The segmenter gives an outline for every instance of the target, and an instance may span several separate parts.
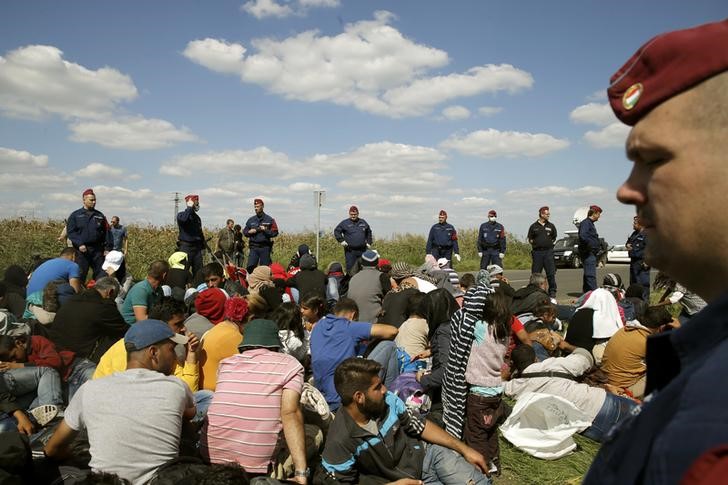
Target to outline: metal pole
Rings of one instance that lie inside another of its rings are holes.
[[[317,190],[316,194],[317,208],[317,220],[316,243],[316,258],[317,262],[321,259],[319,258],[320,248],[320,228],[321,196],[321,192]]]

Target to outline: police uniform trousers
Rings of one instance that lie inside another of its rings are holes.
[[[556,297],[557,287],[555,278],[556,268],[554,259],[553,248],[548,249],[532,249],[532,266],[531,271],[533,274],[540,273],[545,270],[548,282],[549,288],[548,292],[551,297]]]
[[[105,260],[103,245],[98,245],[86,244],[86,252],[78,252],[82,256],[75,262],[78,264],[80,271],[80,279],[85,282],[87,275],[88,269],[92,268],[92,278],[97,279],[100,277],[105,276],[105,272],[102,270],[102,266]]]
[[[503,267],[502,261],[499,256],[500,252],[499,249],[494,248],[492,249],[485,249],[481,258],[480,269],[486,269],[488,265],[493,264]]]
[[[188,257],[188,263],[191,268],[193,276],[194,278],[196,276],[198,271],[202,268],[203,264],[202,246],[197,243],[193,243],[182,241],[177,242],[179,246],[179,250],[186,253]]]
[[[348,246],[344,248],[344,252],[346,268],[346,272],[348,273],[357,261],[366,250],[366,247],[360,248],[352,248]]]
[[[595,254],[591,253],[581,254],[583,266],[583,287],[582,289],[583,293],[597,289],[597,280],[596,276],[597,270],[597,258]]]
[[[637,283],[643,287],[643,298],[645,301],[649,301],[650,291],[650,269],[645,269],[643,265],[644,261],[643,259],[631,259],[630,266],[630,285]]]
[[[433,246],[430,254],[432,254],[436,260],[441,258],[445,258],[449,261],[452,261],[453,250],[452,246],[447,247],[445,246]]]
[[[247,271],[250,273],[259,265],[268,266],[271,264],[271,256],[272,246],[266,245],[256,245],[252,243],[249,246],[249,250]]]

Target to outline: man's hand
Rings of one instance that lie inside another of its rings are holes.
[[[425,359],[432,356],[432,349],[427,349],[413,356],[411,359],[412,362],[421,359]]]
[[[348,245],[349,244],[345,241],[341,241],[340,243],[343,247],[347,247]]]
[[[478,254],[477,252],[478,256],[482,258],[483,254],[482,252],[478,252]]]
[[[307,483],[307,479],[306,477],[298,476],[293,476],[287,480],[288,482],[297,483],[302,485],[306,485]]]
[[[489,476],[488,469],[485,458],[478,452],[472,448],[466,445],[462,451],[462,455],[466,460],[477,468],[482,472],[488,476]]]
[[[83,253],[87,252],[87,249],[85,245],[82,245],[78,247],[79,251]]]
[[[13,415],[18,422],[17,429],[19,433],[24,434],[28,436],[32,435],[34,431],[34,425],[23,411],[17,410]]]
[[[109,253],[111,251],[105,250],[103,253],[104,257],[106,257]]]
[[[199,340],[197,336],[193,333],[191,332],[187,332],[186,335],[188,338],[187,348],[189,353],[196,353],[199,348]]]
[[[461,256],[458,254],[454,254],[453,258],[454,257],[458,262],[461,262]]]
[[[499,259],[503,260],[503,259],[505,255],[504,253],[499,253]]]
[[[13,369],[23,368],[24,364],[22,363],[8,362],[0,362],[0,371],[5,371]]]
[[[423,376],[429,372],[425,370],[419,370],[418,372],[417,370],[415,377],[417,382],[420,382]]]
[[[249,234],[253,234],[257,233],[257,229],[256,228],[252,228],[248,230],[248,232]]]

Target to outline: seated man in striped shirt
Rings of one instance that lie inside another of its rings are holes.
[[[256,319],[246,324],[244,341],[239,348],[241,353],[222,360],[218,369],[217,386],[202,430],[201,445],[201,454],[212,463],[238,463],[252,476],[266,474],[276,455],[281,429],[295,467],[295,475],[289,480],[306,485],[309,473],[307,469],[303,418],[299,405],[303,381],[303,367],[294,357],[279,352],[281,345],[276,324],[269,320]]]

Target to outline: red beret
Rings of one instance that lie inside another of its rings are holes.
[[[492,216],[497,217],[497,214],[495,210],[491,210],[488,212],[488,216]]]
[[[548,206],[544,206],[539,209],[539,214],[540,214],[545,211],[549,211],[550,210]]]
[[[90,187],[83,192],[82,197],[86,197],[88,195],[95,195],[94,191]]]
[[[728,69],[728,20],[702,25],[694,28],[663,33],[653,38],[641,47],[610,79],[610,86],[607,92],[612,109],[618,118],[627,125],[634,125],[651,110],[666,100],[689,89],[707,79]]]
[[[349,212],[354,212],[358,213],[359,211],[357,207],[357,206],[352,205],[349,209]]]
[[[263,205],[264,205],[263,199],[257,198],[255,199],[254,200],[254,205],[258,204]]]
[[[439,216],[443,216],[447,217],[447,212],[444,210],[440,210],[439,215]]]
[[[185,201],[187,201],[191,199],[195,200],[199,200],[199,195],[195,194],[190,194],[185,197]]]
[[[588,208],[592,211],[601,213],[604,211],[597,205],[592,205]]]

